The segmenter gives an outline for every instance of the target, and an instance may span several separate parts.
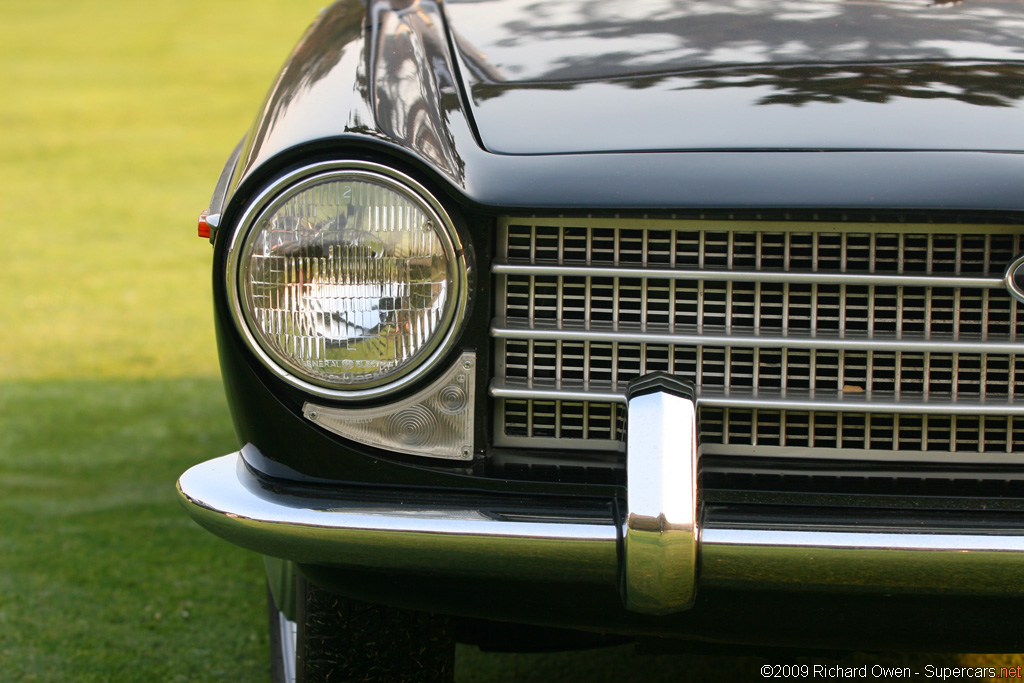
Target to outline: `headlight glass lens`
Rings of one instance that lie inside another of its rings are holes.
[[[411,189],[390,178],[369,172],[335,171],[304,180],[283,193],[262,211],[244,239],[238,259],[238,279],[242,312],[259,345],[279,364],[302,380],[333,389],[357,389],[385,384],[409,372],[437,348],[451,328],[461,280],[452,236],[434,209]]]

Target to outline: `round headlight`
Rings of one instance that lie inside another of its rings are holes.
[[[260,196],[247,212],[232,242],[228,259],[228,285],[242,330],[252,347],[277,374],[313,393],[341,397],[364,396],[391,389],[416,377],[449,348],[466,300],[466,267],[455,230],[440,204],[412,179],[374,163],[319,164],[288,175]]]

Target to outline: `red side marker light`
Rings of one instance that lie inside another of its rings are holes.
[[[200,215],[198,221],[198,236],[201,238],[209,239],[211,235],[211,227],[207,221],[208,211],[204,210]]]

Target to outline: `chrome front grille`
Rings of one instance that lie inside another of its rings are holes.
[[[969,452],[1005,462],[1009,452],[1024,451],[1024,347],[1016,341],[1024,310],[1003,286],[1004,270],[1024,249],[1020,226],[791,223],[606,219],[502,218],[494,270],[497,282],[496,317],[492,325],[497,363],[491,390],[497,405],[496,445],[509,447],[622,450],[625,385],[634,378],[660,369],[692,380],[698,385],[702,444],[706,453],[764,454],[805,451],[840,457],[877,457],[881,452],[919,460]]]

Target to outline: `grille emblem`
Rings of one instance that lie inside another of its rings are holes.
[[[1007,268],[1004,280],[1006,286],[1011,295],[1019,301],[1024,302],[1024,254],[1013,261]]]

